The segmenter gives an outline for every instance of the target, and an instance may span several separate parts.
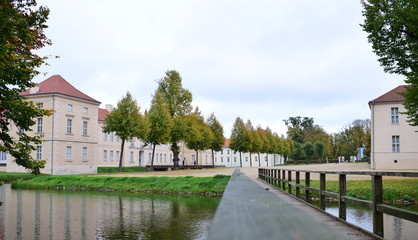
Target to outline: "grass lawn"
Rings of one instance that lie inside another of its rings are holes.
[[[176,193],[183,194],[194,194],[219,195],[223,193],[230,178],[230,176],[222,175],[218,175],[211,177],[193,177],[189,176],[185,177],[104,177],[94,176],[72,175],[61,175],[59,176],[41,176],[28,180],[18,180],[12,183],[13,187],[36,189],[61,189],[84,190],[119,191],[142,192]]]

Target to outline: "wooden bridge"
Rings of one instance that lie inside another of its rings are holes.
[[[264,239],[333,239],[382,239],[380,236],[361,229],[355,226],[300,201],[277,188],[279,182],[287,185],[292,184],[287,180],[278,178],[273,171],[271,173],[264,169],[260,169],[259,175],[262,180],[272,183],[269,184],[260,180],[255,180],[251,179],[237,169],[232,176],[228,184],[214,218],[208,237],[209,240],[226,239],[255,239],[259,240]]]

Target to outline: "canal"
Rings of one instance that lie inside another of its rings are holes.
[[[0,239],[205,239],[217,206],[220,201],[220,197],[210,197],[185,195],[147,194],[112,192],[65,191],[45,190],[32,190],[12,189],[9,184],[0,186],[0,199],[3,203],[0,207]]]

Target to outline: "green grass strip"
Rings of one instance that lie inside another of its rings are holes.
[[[114,173],[119,172],[119,168],[117,167],[97,167],[97,173]],[[144,167],[134,166],[130,167],[122,167],[122,172],[145,172],[148,170]]]
[[[14,173],[4,172],[0,172],[0,182],[12,182],[21,179],[26,180],[34,178],[39,176],[37,176],[29,173]]]
[[[119,191],[142,192],[176,193],[185,194],[194,194],[219,195],[223,193],[230,178],[230,176],[222,175],[217,175],[213,177],[193,177],[189,176],[185,177],[102,177],[94,176],[72,175],[61,175],[59,176],[42,176],[28,180],[19,180],[12,183],[12,187],[36,189],[60,189],[83,190]]]
[[[418,202],[418,179],[393,179],[389,180],[383,180],[383,187],[384,201],[393,202],[397,201],[404,200],[412,202]],[[372,187],[371,180],[354,180],[352,181],[347,181],[347,191],[346,195],[348,196],[366,200],[372,200]],[[326,187],[327,191],[339,193],[339,181],[326,181]],[[319,181],[311,181],[311,187],[319,189]],[[300,184],[305,184],[303,180]]]

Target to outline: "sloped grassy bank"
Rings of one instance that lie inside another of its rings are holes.
[[[12,183],[12,187],[31,189],[58,189],[81,190],[114,191],[143,192],[173,193],[180,194],[222,195],[231,176],[222,175],[218,175],[211,177],[194,177],[190,176],[182,177],[103,177],[93,176],[71,175],[61,175],[59,176],[42,176],[27,180],[18,180]]]

